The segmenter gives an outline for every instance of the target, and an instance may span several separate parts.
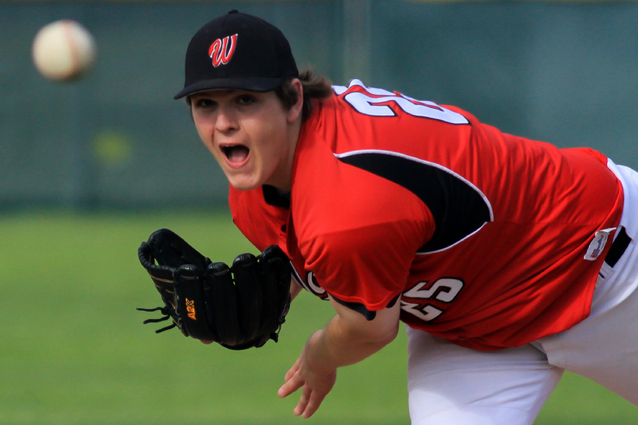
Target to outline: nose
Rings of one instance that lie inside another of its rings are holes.
[[[220,132],[225,133],[232,132],[238,128],[238,124],[235,115],[234,111],[229,107],[225,105],[220,105],[217,111],[215,125],[215,129]]]

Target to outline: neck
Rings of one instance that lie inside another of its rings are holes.
[[[287,155],[283,163],[277,176],[269,182],[266,183],[283,191],[289,192],[292,187],[292,177],[295,154],[301,130],[302,124],[301,117],[289,125],[287,134],[288,148]]]

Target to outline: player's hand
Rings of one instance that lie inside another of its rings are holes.
[[[299,403],[294,410],[294,414],[306,418],[311,417],[317,410],[326,396],[332,389],[336,381],[337,372],[336,368],[322,367],[319,361],[312,361],[312,357],[313,344],[318,339],[320,331],[312,335],[299,358],[285,376],[285,384],[278,390],[278,396],[284,398],[302,388],[302,392]]]

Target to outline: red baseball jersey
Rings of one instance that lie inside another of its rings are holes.
[[[377,311],[400,299],[402,320],[410,326],[473,349],[492,350],[521,345],[569,328],[587,317],[597,276],[622,212],[622,187],[601,153],[588,149],[559,149],[549,144],[505,134],[457,108],[413,99],[399,93],[366,87],[356,79],[349,87],[335,86],[335,95],[316,104],[312,115],[303,125],[296,150],[289,205],[272,201],[272,187],[242,192],[230,189],[230,206],[236,225],[259,250],[278,243],[291,258],[299,284],[315,294],[365,306],[368,311]]]

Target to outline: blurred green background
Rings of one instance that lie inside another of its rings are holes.
[[[77,209],[128,209],[173,207],[181,205],[210,207],[224,202],[227,194],[226,180],[198,139],[184,102],[171,99],[182,88],[185,50],[192,35],[207,21],[234,8],[260,16],[281,28],[289,39],[300,69],[311,66],[337,84],[347,85],[351,78],[358,78],[368,85],[399,91],[415,98],[459,106],[507,132],[564,146],[590,146],[623,163],[638,168],[636,101],[638,97],[638,2],[472,1],[405,1],[391,0],[291,1],[68,1],[0,1],[0,210],[39,206],[59,206]],[[31,63],[31,44],[38,29],[51,21],[66,18],[77,19],[93,33],[99,49],[95,69],[84,80],[71,84],[53,84],[39,76]]]
[[[149,277],[137,261],[136,248],[155,228],[171,228],[213,259],[230,262],[238,252],[255,252],[234,227],[226,210],[149,213],[73,213],[57,211],[38,211],[0,216],[1,240],[0,263],[3,306],[0,310],[0,424],[137,424],[218,424],[375,424],[408,425],[406,378],[406,335],[402,330],[395,342],[362,363],[341,369],[334,389],[315,416],[305,422],[291,413],[298,399],[298,393],[282,401],[276,394],[285,374],[297,358],[308,336],[332,317],[331,306],[304,292],[296,299],[276,345],[272,341],[259,349],[236,352],[185,338],[176,330],[155,335],[154,331],[163,325],[141,325],[150,316],[134,308],[158,306],[160,300]],[[542,425],[636,424],[638,408],[588,380],[567,373],[535,423]]]
[[[0,221],[3,232],[3,254],[0,258],[5,305],[0,311],[2,343],[0,353],[0,424],[290,424],[302,422],[292,412],[298,396],[280,400],[277,391],[287,370],[291,367],[310,333],[326,324],[331,316],[331,306],[308,294],[301,294],[294,304],[277,344],[270,342],[260,349],[236,352],[214,345],[206,346],[173,330],[157,335],[153,331],[164,325],[141,325],[144,319],[155,316],[136,311],[135,307],[155,307],[160,301],[150,279],[137,260],[136,249],[152,228],[170,227],[212,258],[230,262],[238,252],[254,251],[230,224],[230,218],[225,212],[84,215],[44,212],[4,216]],[[405,388],[405,341],[398,341],[390,349],[358,366],[343,370],[338,387],[326,403],[321,414],[308,422],[325,424],[344,423],[408,423]]]
[[[47,1],[0,1],[0,259],[0,287],[4,295],[0,316],[0,424],[335,424],[408,424],[405,335],[370,359],[340,371],[337,385],[316,416],[305,422],[291,414],[298,396],[280,401],[275,393],[310,333],[325,324],[333,314],[329,305],[302,293],[295,302],[277,345],[271,342],[260,349],[237,353],[184,338],[176,330],[155,336],[154,325],[141,325],[148,316],[135,307],[156,307],[159,298],[137,260],[136,249],[157,227],[170,227],[211,258],[230,262],[237,253],[254,250],[233,226],[225,203],[228,184],[197,137],[183,102],[171,100],[183,83],[183,58],[189,39],[205,22],[233,8],[260,16],[280,27],[288,37],[301,69],[310,65],[339,85],[358,77],[368,85],[401,91],[413,97],[459,106],[506,131],[564,146],[593,146],[623,164],[638,167],[636,100],[638,96],[638,2],[470,1],[431,2],[387,0],[298,1]],[[31,41],[39,28],[52,20],[77,19],[94,34],[98,47],[97,65],[87,77],[73,84],[55,84],[40,77],[31,64]],[[638,424],[638,409],[603,388],[577,376],[567,373],[536,422],[542,425]]]

